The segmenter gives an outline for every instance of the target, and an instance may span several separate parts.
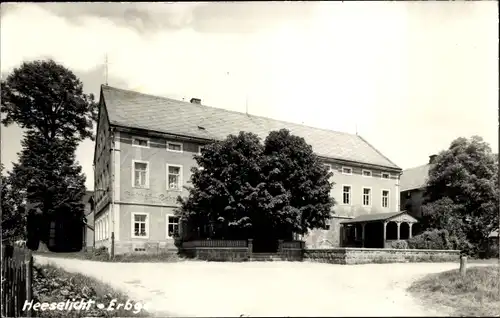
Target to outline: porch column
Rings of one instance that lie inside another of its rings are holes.
[[[397,222],[396,225],[397,223],[397,240],[400,240],[400,228],[401,222]]]
[[[412,238],[412,227],[413,223],[409,223],[409,234],[408,238]]]
[[[386,239],[386,232],[387,222],[383,222],[383,246],[385,249]]]
[[[362,228],[362,247],[365,247],[365,223],[363,223],[361,224]]]

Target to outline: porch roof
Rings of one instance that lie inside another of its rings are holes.
[[[413,223],[417,223],[418,220],[411,216],[405,211],[400,211],[396,212],[382,213],[368,214],[362,215],[352,219],[339,222],[342,224],[367,223],[370,222],[389,221],[393,219],[400,218],[405,222]]]

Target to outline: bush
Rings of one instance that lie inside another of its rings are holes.
[[[459,236],[455,235],[450,235],[447,230],[442,230],[434,229],[432,230],[428,230],[408,240],[408,247],[412,249],[424,249],[447,250],[452,250],[454,249],[464,251],[466,254],[470,249],[471,247],[469,242],[465,239]]]
[[[391,244],[391,248],[396,249],[407,249],[409,248],[408,243],[404,240],[396,240],[398,241],[393,241]]]

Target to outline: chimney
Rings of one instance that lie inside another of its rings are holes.
[[[201,99],[197,98],[191,98],[190,103],[195,104],[201,104]]]
[[[433,164],[435,160],[435,158],[438,156],[434,154],[435,155],[430,155],[429,158],[429,164]]]

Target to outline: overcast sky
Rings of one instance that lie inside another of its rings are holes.
[[[369,2],[291,3],[177,3],[173,4],[121,3],[1,4],[1,71],[4,76],[23,61],[50,57],[74,71],[81,79],[87,92],[97,93],[101,84],[105,82],[104,62],[106,52],[109,58],[108,85],[179,99],[201,98],[204,104],[244,112],[247,95],[249,113],[329,129],[354,133],[357,125],[358,133],[403,169],[425,164],[430,155],[448,147],[453,138],[480,135],[498,152],[498,9],[496,1],[462,2]],[[20,149],[21,130],[17,127],[2,127],[2,161],[9,170]],[[78,148],[77,157],[87,176],[87,188],[93,189],[93,142],[85,141]]]

